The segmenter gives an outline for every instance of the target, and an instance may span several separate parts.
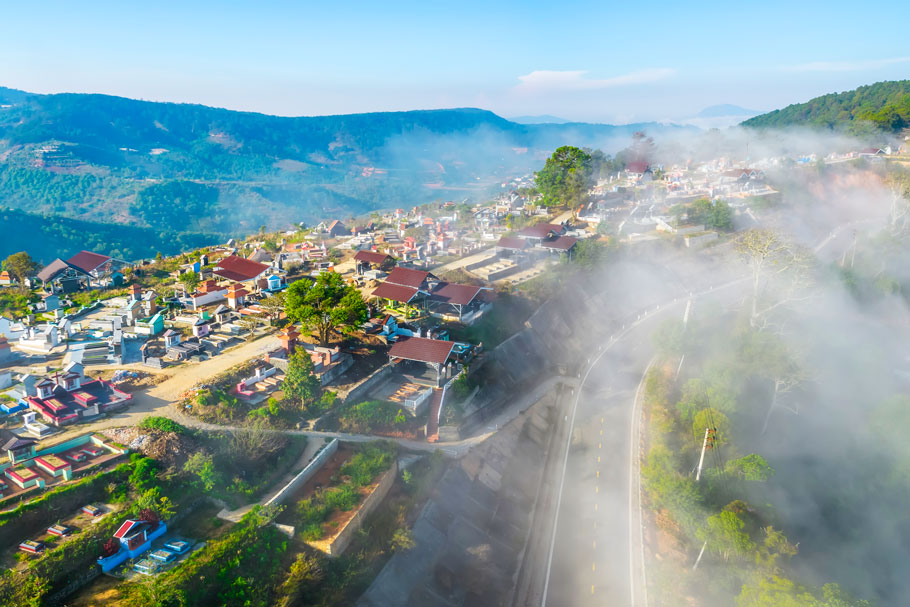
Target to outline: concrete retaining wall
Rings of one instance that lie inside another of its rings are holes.
[[[337,556],[343,553],[353,539],[356,532],[362,525],[367,516],[374,511],[387,495],[394,483],[398,472],[397,459],[390,469],[386,471],[375,490],[365,499],[356,513],[346,524],[335,537],[324,549],[329,556]]]
[[[392,371],[391,363],[388,363],[376,371],[349,390],[347,394],[342,397],[343,403],[356,402],[364,397],[364,395],[387,379]]]
[[[339,446],[339,439],[332,439],[315,457],[311,462],[274,496],[266,502],[266,505],[280,504],[297,489],[309,480],[326,462],[337,450]]]
[[[491,263],[495,262],[498,258],[496,254],[494,254],[477,261],[463,266],[463,269],[469,272],[490,264]]]

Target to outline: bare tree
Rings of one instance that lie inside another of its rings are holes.
[[[783,306],[808,299],[808,287],[810,282],[811,256],[805,249],[784,240],[773,231],[768,229],[753,229],[742,234],[736,244],[736,250],[748,263],[752,272],[752,284],[750,324],[755,329],[762,330],[768,326],[770,313]]]
[[[281,433],[269,428],[264,420],[258,419],[249,427],[233,431],[230,435],[230,447],[235,454],[239,454],[254,461],[258,461],[283,448],[287,443],[287,438]]]

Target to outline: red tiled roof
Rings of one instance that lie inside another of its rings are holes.
[[[529,246],[527,241],[521,238],[502,236],[496,246],[503,248],[510,249],[524,249]]]
[[[542,248],[546,248],[566,251],[575,246],[577,242],[577,238],[565,236],[561,236],[551,241],[544,241],[540,244]]]
[[[409,337],[396,342],[389,351],[390,357],[422,362],[444,364],[447,360],[454,346],[454,342],[415,337]]]
[[[111,259],[110,257],[84,250],[67,260],[68,264],[76,267],[90,273]]]
[[[563,232],[563,227],[564,226],[546,223],[541,223],[527,227],[518,232],[520,236],[536,238],[546,238],[551,231],[558,234]]]
[[[238,256],[232,255],[218,261],[216,268],[213,273],[229,280],[244,282],[255,279],[260,275],[267,270],[269,266],[247,259]]]
[[[449,283],[441,283],[431,294],[431,299],[442,302],[459,305],[466,305],[473,301],[477,294],[481,291],[481,287],[469,285],[465,285]]]
[[[126,520],[115,533],[114,536],[115,538],[120,539],[124,538],[132,529],[138,525],[140,525],[141,521],[133,520]]]
[[[404,303],[408,303],[418,294],[418,289],[401,285],[393,284],[383,282],[373,291],[372,296]]]
[[[416,289],[420,287],[430,274],[429,272],[399,267],[395,267],[386,279],[387,283],[411,287]]]
[[[392,259],[392,257],[386,254],[371,251],[361,250],[356,253],[354,257],[355,261],[365,262],[373,264],[379,264],[383,263],[388,259]]]

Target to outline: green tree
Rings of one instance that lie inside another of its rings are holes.
[[[702,533],[702,539],[706,540],[710,549],[721,555],[724,561],[728,561],[732,556],[744,557],[754,549],[754,544],[748,534],[744,531],[745,523],[738,514],[729,510],[725,510],[717,514],[708,517],[706,529]]]
[[[0,265],[4,271],[6,271],[21,284],[27,278],[36,272],[42,266],[32,258],[25,250],[12,254],[2,261]]]
[[[286,396],[295,402],[299,407],[306,409],[318,398],[321,388],[320,382],[314,373],[315,367],[308,353],[303,348],[299,348],[288,358],[288,366],[282,388]]]
[[[588,191],[593,184],[593,176],[592,157],[582,149],[571,146],[562,146],[556,150],[546,162],[544,167],[536,174],[535,179],[536,188],[542,195],[541,203],[548,207],[563,205],[575,206],[587,200]]]
[[[396,529],[390,540],[390,546],[393,551],[406,551],[416,546],[416,543],[409,529],[403,527]]]
[[[206,491],[210,491],[222,482],[221,476],[215,466],[212,456],[203,452],[196,451],[189,457],[184,466],[184,471],[197,476]]]
[[[326,345],[335,330],[357,326],[367,318],[366,305],[359,291],[354,287],[345,283],[343,278],[335,272],[326,272],[319,275],[315,281],[303,280],[292,283],[286,293],[286,313],[292,320],[300,322],[316,334],[321,344]]]
[[[155,460],[144,456],[140,456],[133,461],[133,470],[129,478],[130,484],[138,491],[144,491],[153,487],[157,484],[157,477],[158,465]],[[134,456],[139,454],[132,454]]]
[[[196,272],[186,272],[181,274],[178,279],[188,294],[193,293],[199,284],[199,278]]]
[[[764,458],[756,454],[750,454],[740,458],[728,461],[725,466],[725,470],[728,475],[749,481],[766,481],[774,474],[774,470],[767,462]]]
[[[716,430],[714,446],[717,447],[723,446],[729,442],[730,430],[730,424],[728,418],[721,412],[709,407],[699,411],[694,415],[692,425],[693,437],[699,448],[703,442],[706,428],[713,428]]]

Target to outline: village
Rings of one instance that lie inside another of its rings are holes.
[[[495,416],[512,407],[511,420],[529,405],[474,397],[485,386],[488,354],[523,328],[556,279],[621,244],[633,247],[655,242],[681,249],[707,250],[731,232],[780,199],[764,172],[780,166],[780,158],[745,163],[719,159],[696,167],[666,166],[636,160],[596,181],[585,203],[574,208],[542,206],[531,174],[502,183],[500,195],[483,204],[449,201],[259,234],[167,258],[127,261],[84,250],[25,274],[3,266],[0,290],[25,294],[26,304],[0,315],[0,436],[7,461],[0,463],[0,520],[21,520],[0,530],[0,559],[9,570],[25,575],[31,564],[55,586],[71,570],[40,568],[46,556],[102,543],[101,552],[88,557],[91,572],[60,597],[86,584],[103,589],[138,576],[181,575],[181,567],[207,567],[204,547],[229,541],[225,525],[268,525],[278,536],[291,538],[330,558],[365,540],[356,534],[368,516],[395,503],[404,510],[387,534],[406,545],[411,510],[444,469],[437,446],[469,444]],[[789,158],[789,167],[860,160],[877,162],[892,150],[874,149],[843,156]],[[176,471],[179,481],[161,479],[165,470]]]

